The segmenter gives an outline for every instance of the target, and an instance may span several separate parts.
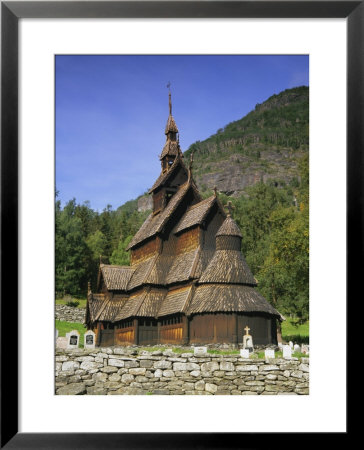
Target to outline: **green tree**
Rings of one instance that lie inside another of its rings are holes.
[[[130,252],[129,252],[125,250],[132,238],[132,236],[128,236],[124,239],[121,239],[117,248],[113,252],[110,259],[111,264],[118,265],[129,265],[130,263]]]

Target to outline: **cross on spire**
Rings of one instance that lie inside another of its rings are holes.
[[[169,113],[171,116],[172,112],[172,108],[171,95],[170,85],[171,86],[170,80],[167,85],[167,87],[169,91]]]
[[[232,213],[235,208],[232,204],[231,201],[227,201],[229,202],[225,205],[224,206],[228,211],[228,217],[231,217],[232,215]]]
[[[247,325],[244,329],[246,331],[246,335],[250,335],[249,334],[248,332],[250,331],[250,329]]]

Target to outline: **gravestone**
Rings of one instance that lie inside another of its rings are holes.
[[[275,353],[274,349],[265,349],[265,359],[274,359],[275,357]]]
[[[292,357],[292,350],[290,346],[288,345],[284,345],[283,348],[283,358],[286,359],[291,359]]]
[[[84,348],[95,348],[95,334],[92,330],[88,330],[84,335]]]
[[[80,333],[76,330],[72,330],[71,332],[66,335],[68,335],[67,338],[68,338],[67,347],[69,349],[74,349],[79,347]]]
[[[207,347],[194,347],[194,355],[206,355],[207,353]]]
[[[250,353],[248,349],[241,349],[240,352],[240,356],[243,358],[249,358]]]
[[[305,344],[302,344],[301,351],[301,352],[305,354],[309,354],[309,345]]]
[[[294,346],[292,341],[289,341],[289,345],[292,350]]]
[[[66,337],[58,337],[56,341],[56,348],[61,349],[66,349],[67,347],[68,342],[68,338]]]
[[[278,346],[282,351],[283,345],[283,343],[282,342],[278,342]]]
[[[294,346],[294,352],[300,353],[301,352],[301,348],[300,345],[296,344]]]
[[[252,336],[248,333],[250,329],[247,325],[244,329],[246,333],[243,337],[243,349],[246,349],[252,352],[254,351],[253,344],[253,340]]]

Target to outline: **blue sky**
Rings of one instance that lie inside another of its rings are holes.
[[[159,155],[165,142],[164,130],[168,115],[168,95],[167,82],[171,82],[173,114],[180,132],[180,141],[183,152],[195,141],[205,139],[230,122],[241,118],[270,96],[295,86],[309,85],[309,59],[307,55],[271,56],[180,56],[58,55],[56,59],[56,185],[62,204],[75,197],[78,203],[89,201],[92,208],[101,211],[108,203],[115,209],[124,203],[142,194],[149,188],[160,173]]]

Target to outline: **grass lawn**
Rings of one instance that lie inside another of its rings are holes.
[[[76,330],[80,333],[80,347],[83,347],[84,339],[84,334],[86,331],[86,329],[83,324],[56,320],[55,323],[56,328],[58,331],[58,337],[63,337],[67,335],[65,334],[71,331]]]
[[[87,299],[80,299],[72,298],[72,301],[77,302],[79,302],[79,305],[76,307],[79,308],[85,308],[86,306]],[[56,304],[61,305],[66,305],[68,301],[69,300],[60,299],[56,299]]]
[[[295,326],[296,325],[288,320],[282,322],[282,336],[283,340],[287,341],[291,341],[299,343],[309,343],[309,321],[308,321],[301,325]]]

